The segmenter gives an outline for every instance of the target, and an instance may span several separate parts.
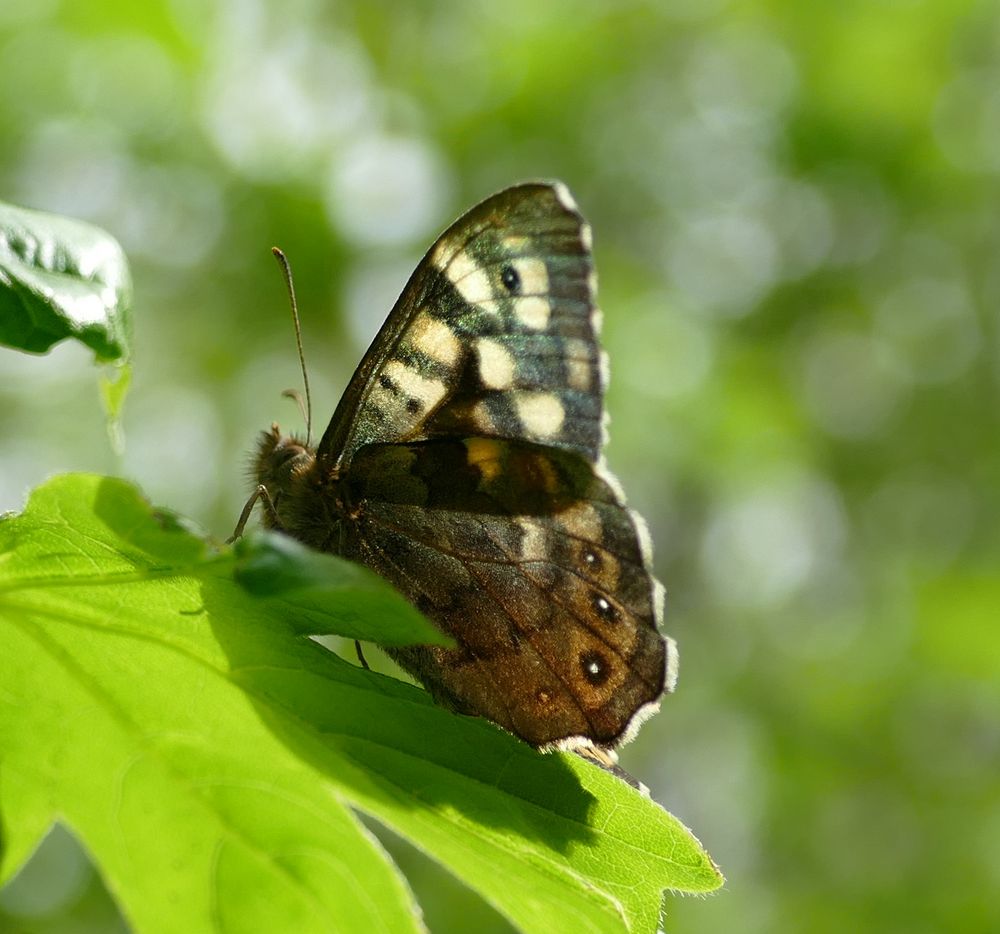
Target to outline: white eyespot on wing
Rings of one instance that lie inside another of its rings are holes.
[[[453,257],[444,269],[445,275],[466,301],[472,304],[478,304],[491,301],[494,297],[494,291],[487,271],[463,249]]]
[[[542,331],[548,326],[551,310],[550,302],[542,296],[528,296],[514,299],[514,313],[519,322],[530,329],[537,331]]]
[[[478,360],[479,374],[482,385],[487,389],[503,390],[508,389],[513,385],[515,369],[515,361],[509,350],[496,340],[481,338],[475,343]]]
[[[414,348],[422,352],[432,359],[449,366],[455,365],[461,352],[460,341],[452,329],[444,322],[422,310],[414,320],[409,340]]]
[[[549,438],[558,434],[562,427],[565,417],[565,410],[561,401],[556,394],[541,392],[519,392],[514,395],[514,402],[518,417],[523,427],[529,434],[539,438]]]

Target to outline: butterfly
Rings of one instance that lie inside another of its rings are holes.
[[[317,447],[274,426],[260,437],[254,465],[258,490],[265,499],[264,523],[312,546],[364,564],[388,580],[458,644],[453,648],[431,646],[388,647],[384,650],[426,687],[438,702],[459,713],[485,717],[539,749],[611,750],[629,738],[675,682],[677,655],[673,641],[659,634],[663,590],[651,574],[651,544],[642,519],[626,507],[619,484],[604,466],[606,356],[600,348],[590,230],[563,183],[525,183],[505,189],[472,208],[441,235],[417,267],[358,367]]]

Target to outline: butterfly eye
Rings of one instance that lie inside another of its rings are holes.
[[[501,272],[501,280],[504,286],[510,293],[515,294],[519,291],[521,284],[520,276],[516,269],[510,265],[505,265]]]
[[[300,456],[303,452],[301,447],[297,445],[289,445],[285,447],[276,449],[273,456],[273,468],[278,469],[288,466],[294,460]]]
[[[581,655],[580,662],[584,676],[593,686],[598,686],[607,681],[610,674],[610,668],[604,657],[596,651],[591,651]]]

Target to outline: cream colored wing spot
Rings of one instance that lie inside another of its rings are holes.
[[[564,349],[566,356],[567,380],[569,388],[580,391],[588,391],[591,387],[591,364],[588,343],[578,338],[567,338]]]
[[[443,238],[436,243],[429,255],[429,262],[441,272],[446,273],[449,265],[457,254],[463,251],[464,243],[454,238]]]
[[[467,251],[462,250],[453,257],[444,270],[447,277],[466,301],[472,304],[478,304],[488,302],[495,297],[493,288],[486,270],[473,259]]]
[[[519,276],[521,285],[520,289],[523,295],[545,295],[549,289],[549,277],[545,262],[540,259],[532,257],[522,257],[513,260],[512,264]]]
[[[561,429],[565,418],[565,410],[558,396],[552,393],[536,393],[523,392],[514,394],[514,402],[518,417],[522,425],[529,434],[541,438],[547,438],[557,435]]]
[[[523,534],[519,547],[519,557],[525,561],[547,561],[551,559],[551,553],[546,542],[546,537],[540,525],[536,522],[526,519],[515,519]]]
[[[432,409],[446,396],[447,388],[442,381],[425,377],[399,360],[391,360],[385,366],[383,372],[404,395],[421,403],[424,411],[420,414],[425,414]]]
[[[480,379],[483,386],[488,389],[501,390],[509,389],[513,385],[515,369],[515,362],[513,356],[502,344],[497,341],[481,337],[476,343]]]
[[[537,331],[543,330],[548,326],[551,310],[551,306],[546,298],[539,296],[528,296],[515,299],[514,306],[514,313],[519,322],[530,329]]]
[[[429,259],[431,264],[443,273],[446,269],[453,253],[451,246],[446,240],[441,240],[435,245],[430,254]]]
[[[448,366],[453,366],[458,360],[461,350],[460,341],[451,328],[444,322],[434,317],[425,311],[421,311],[414,320],[409,340],[414,348],[422,352],[432,359]]]

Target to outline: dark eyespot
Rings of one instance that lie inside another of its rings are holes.
[[[594,570],[600,570],[602,563],[600,556],[594,551],[587,549],[583,554],[583,562],[587,569]]]
[[[596,592],[592,594],[592,604],[595,610],[600,617],[607,622],[616,622],[618,619],[618,611],[610,602],[607,598]]]
[[[520,276],[515,268],[510,265],[505,265],[501,272],[501,280],[504,286],[510,293],[515,294],[519,291],[521,284]]]
[[[594,686],[599,686],[605,683],[610,675],[610,667],[604,656],[595,651],[590,651],[580,655],[580,663],[582,672],[586,680]]]
[[[416,399],[411,397],[407,399],[406,404],[407,411],[411,414],[418,414],[422,409],[422,404]]]
[[[395,394],[399,392],[399,388],[389,376],[383,374],[378,377],[379,386]]]

